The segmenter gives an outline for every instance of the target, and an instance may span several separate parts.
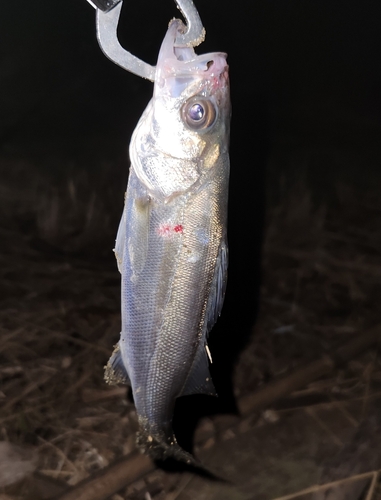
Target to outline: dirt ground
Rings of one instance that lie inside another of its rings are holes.
[[[0,500],[26,500],[55,497],[68,486],[73,486],[134,451],[137,423],[133,405],[124,387],[108,387],[103,380],[103,368],[118,337],[120,328],[119,277],[112,255],[113,232],[98,194],[80,194],[86,180],[75,178],[61,191],[46,191],[43,180],[35,190],[28,189],[29,165],[3,160],[1,167],[6,174],[1,198],[5,215],[0,224],[0,381]],[[206,415],[197,423],[194,452],[203,465],[224,481],[212,481],[187,472],[166,472],[156,469],[111,496],[112,500],[207,500],[324,499],[381,500],[381,484],[378,472],[381,468],[381,361],[379,347],[374,345],[327,375],[306,385],[259,412],[242,418],[229,414]],[[335,350],[380,323],[381,275],[381,201],[376,187],[364,190],[355,183],[334,182],[332,199],[315,198],[307,182],[269,176],[264,238],[262,249],[259,313],[249,340],[236,363],[233,378],[234,393],[237,400]],[[36,472],[47,481],[42,490],[36,490]],[[23,191],[14,187],[21,175],[25,179]],[[55,479],[55,493],[47,487],[48,479]],[[84,254],[81,249],[90,245],[94,251]]]

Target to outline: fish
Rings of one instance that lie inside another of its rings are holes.
[[[228,260],[227,221],[229,167],[229,140],[231,112],[227,55],[219,52],[197,55],[192,47],[176,47],[175,39],[184,26],[180,20],[172,20],[159,51],[155,75],[153,96],[133,132],[129,148],[130,168],[124,208],[115,243],[115,253],[121,277],[121,332],[120,339],[105,369],[105,378],[108,383],[123,383],[131,386],[139,424],[137,445],[155,460],[164,460],[170,457],[182,462],[193,463],[193,456],[180,447],[171,428],[176,398],[192,394],[216,395],[209,368],[210,351],[207,344],[209,333],[221,312],[226,289]]]

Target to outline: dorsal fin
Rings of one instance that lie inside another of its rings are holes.
[[[127,385],[131,385],[129,377],[127,371],[123,362],[120,349],[119,342],[115,346],[114,350],[105,368],[104,378],[107,384],[113,385],[122,384]]]

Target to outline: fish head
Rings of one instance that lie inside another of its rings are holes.
[[[156,139],[163,150],[179,158],[189,158],[200,157],[208,143],[215,142],[217,136],[224,140],[228,132],[230,117],[229,80],[225,53],[213,53],[197,55],[192,47],[175,47],[175,40],[178,32],[182,25],[181,21],[176,20],[170,25],[159,54],[156,73],[154,93],[153,114],[154,122],[160,125]]]
[[[135,131],[130,149],[130,156],[140,178],[146,185],[149,191],[158,190],[165,196],[178,192],[184,192],[198,180],[205,170],[210,170],[221,153],[227,153],[229,140],[230,104],[228,67],[225,54],[220,52],[197,55],[192,47],[177,47],[175,41],[178,33],[183,27],[182,21],[174,20],[170,25],[161,47],[156,68],[153,97]]]

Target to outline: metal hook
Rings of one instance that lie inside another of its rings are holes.
[[[141,60],[124,49],[120,44],[117,37],[117,29],[123,0],[87,0],[91,5],[97,9],[96,25],[97,27],[97,38],[100,46],[105,55],[116,64],[129,71],[141,77],[154,81],[156,68]],[[180,33],[176,39],[175,45],[180,47],[189,46],[197,46],[205,39],[205,31],[196,8],[191,0],[175,0],[179,9],[185,18],[187,25],[187,29],[185,33]]]
[[[185,19],[187,28],[186,32],[177,36],[175,44],[178,47],[193,47],[197,46],[203,42],[205,38],[206,33],[199,15],[197,10],[192,0],[175,0],[178,8],[181,12]]]

